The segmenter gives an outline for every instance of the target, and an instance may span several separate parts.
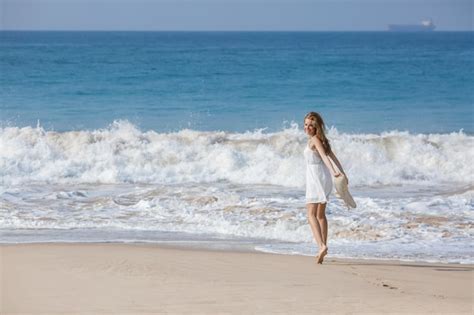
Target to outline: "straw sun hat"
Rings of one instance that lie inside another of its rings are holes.
[[[348,188],[348,182],[346,177],[341,172],[341,175],[333,178],[334,186],[336,191],[336,195],[344,201],[345,205],[349,208],[356,208],[356,204]]]
[[[336,192],[336,195],[344,201],[345,205],[349,208],[356,208],[356,204],[348,188],[348,181],[345,175],[341,172],[336,164],[332,159],[328,156],[329,159],[335,168],[339,171],[340,175],[340,176],[337,177],[333,177],[333,181]]]

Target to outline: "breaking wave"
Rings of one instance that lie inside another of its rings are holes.
[[[35,182],[70,184],[87,183],[158,183],[203,182],[226,181],[239,184],[272,184],[291,187],[302,187],[304,183],[304,162],[302,153],[307,138],[295,123],[287,129],[271,133],[259,130],[236,133],[220,131],[198,131],[186,129],[177,132],[159,133],[152,131],[142,131],[128,121],[115,121],[105,129],[61,132],[47,131],[40,127],[0,127],[0,174],[1,184],[7,186]],[[446,134],[411,134],[407,132],[392,131],[379,134],[352,134],[340,133],[332,127],[328,133],[334,150],[344,166],[353,186],[453,183],[472,184],[473,168],[471,162],[474,158],[474,137],[461,132]]]

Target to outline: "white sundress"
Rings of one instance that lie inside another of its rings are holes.
[[[332,177],[329,170],[322,160],[318,152],[311,150],[307,144],[304,153],[306,164],[306,203],[327,203],[331,192],[333,187]]]

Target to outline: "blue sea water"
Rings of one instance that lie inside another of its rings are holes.
[[[383,32],[14,32],[0,32],[0,123],[17,126],[36,125],[38,121],[46,128],[60,131],[103,128],[116,119],[126,119],[143,130],[174,131],[183,129],[236,131],[240,132],[262,128],[280,131],[286,122],[300,122],[305,113],[312,110],[323,114],[329,126],[336,126],[341,132],[378,133],[390,130],[404,130],[416,133],[444,133],[462,130],[473,133],[474,32],[391,33]]]
[[[307,220],[304,200],[305,168],[302,152],[307,140],[301,128],[302,119],[308,111],[319,111],[326,120],[330,142],[350,179],[350,187],[358,207],[350,211],[332,194],[328,207],[330,252],[333,257],[371,258],[473,263],[472,232],[474,225],[474,186],[472,181],[474,152],[473,100],[474,32],[391,33],[369,32],[17,32],[0,32],[0,243],[57,242],[146,242],[196,244],[215,248],[240,247],[286,254],[315,255],[316,249]]]

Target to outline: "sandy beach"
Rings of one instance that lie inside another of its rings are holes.
[[[235,314],[245,313],[318,314],[366,314],[373,313],[426,314],[431,313],[454,314],[472,314],[473,304],[472,265],[425,264],[402,262],[335,260],[328,257],[323,265],[317,265],[311,257],[242,252],[214,251],[165,247],[161,246],[137,244],[35,244],[31,245],[1,245],[1,314],[172,314],[176,313]]]

